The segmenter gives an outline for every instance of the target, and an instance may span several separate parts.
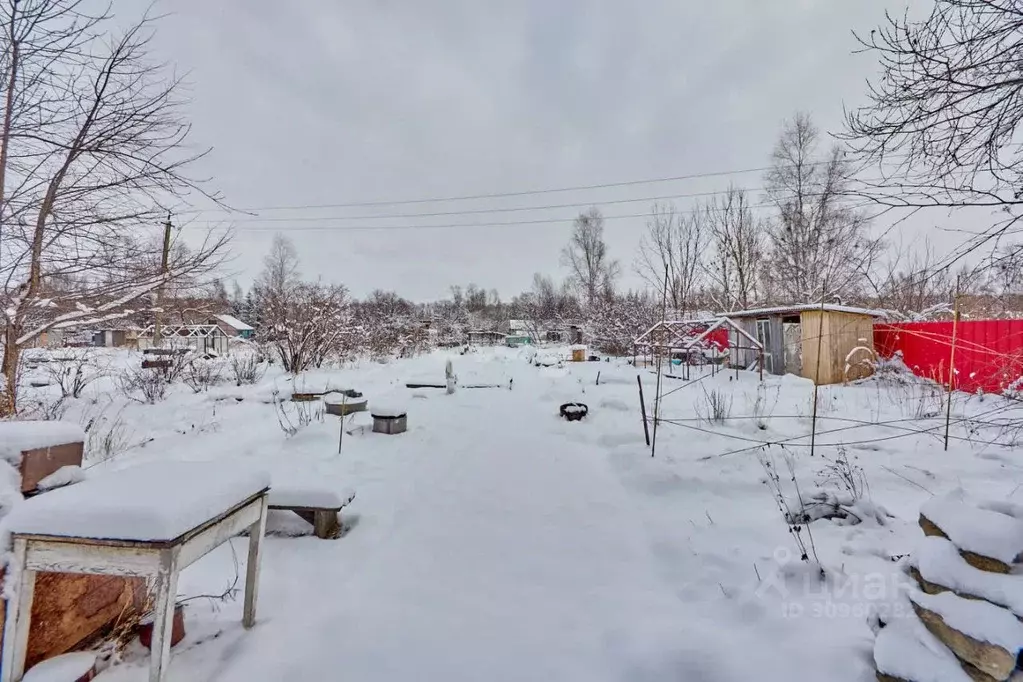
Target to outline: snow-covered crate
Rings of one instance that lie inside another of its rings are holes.
[[[373,427],[373,432],[393,435],[403,433],[407,430],[407,412],[402,406],[377,406],[372,409]]]
[[[21,476],[21,489],[23,493],[35,490],[39,482],[65,466],[81,466],[83,458],[85,434],[82,428],[76,424],[56,421],[12,421],[0,423],[0,456],[19,469]]]
[[[366,411],[368,407],[368,402],[366,398],[354,398],[342,393],[331,393],[323,396],[323,403],[327,414],[339,416],[344,416],[358,412]]]

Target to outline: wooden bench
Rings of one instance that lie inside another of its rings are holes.
[[[312,525],[316,537],[323,539],[334,539],[340,536],[344,530],[340,516],[340,511],[355,499],[355,491],[346,491],[339,493],[333,490],[310,488],[287,487],[274,485],[270,490],[268,509],[273,510],[291,511]]]

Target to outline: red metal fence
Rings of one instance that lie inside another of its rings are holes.
[[[1023,320],[982,320],[978,321],[960,321],[956,336],[953,387],[959,390],[974,392],[980,389],[986,392],[999,393],[1023,375]],[[900,350],[904,362],[916,375],[947,384],[953,337],[953,321],[880,324],[874,324],[874,342],[877,353],[884,358],[891,358]]]

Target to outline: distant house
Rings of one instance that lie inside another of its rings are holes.
[[[64,332],[60,329],[51,329],[42,332],[37,335],[31,340],[24,345],[25,347],[44,348],[50,348],[64,346]]]
[[[560,343],[573,343],[578,344],[583,343],[582,323],[560,321],[543,323],[530,320],[513,320],[505,321],[501,327],[507,336],[515,338],[528,337],[535,343],[547,342]]]
[[[480,345],[499,345],[505,342],[506,335],[501,332],[489,330],[471,330],[466,333],[466,343]]]
[[[92,345],[99,347],[122,347],[137,348],[138,344],[139,330],[134,327],[112,327],[92,330]]]
[[[213,324],[219,327],[226,336],[247,339],[252,337],[255,331],[253,327],[230,315],[226,314],[218,314],[209,320],[208,324]]]

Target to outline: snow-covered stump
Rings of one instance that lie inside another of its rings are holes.
[[[879,631],[873,652],[880,682],[998,682],[1023,679],[1023,575],[1014,575],[1023,554],[1023,521],[1015,515],[1023,512],[998,503],[971,505],[960,498],[952,496],[930,500],[921,510],[920,523],[926,537],[904,567],[918,587],[908,595],[914,616],[887,625]]]
[[[394,435],[406,432],[407,428],[407,414],[406,410],[396,407],[374,407],[371,413],[373,420],[373,432],[390,435]]]

